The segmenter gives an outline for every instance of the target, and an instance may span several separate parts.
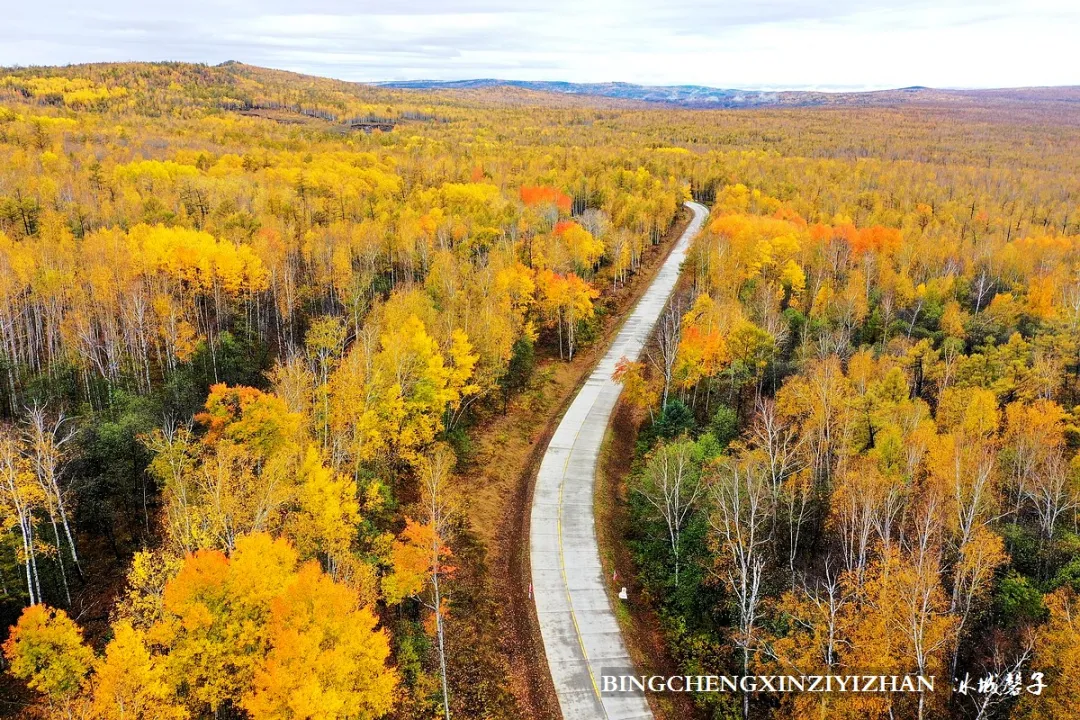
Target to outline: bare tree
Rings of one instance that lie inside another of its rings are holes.
[[[424,459],[420,466],[421,504],[425,522],[432,530],[432,555],[430,567],[431,601],[428,607],[433,611],[435,619],[445,720],[450,720],[450,713],[445,642],[445,629],[441,582],[443,575],[442,559],[445,554],[446,543],[450,530],[450,523],[453,506],[453,491],[451,485],[451,473],[455,460],[454,452],[446,444],[439,443]]]
[[[693,442],[686,440],[659,446],[650,457],[641,481],[635,488],[657,511],[665,522],[674,561],[675,586],[679,585],[681,541],[681,533],[702,492],[701,476],[692,456],[694,448]]]
[[[180,424],[170,417],[166,416],[160,429],[150,434],[143,442],[156,458],[150,470],[161,484],[167,513],[168,536],[184,553],[193,552],[198,548],[197,538],[201,529],[201,523],[195,519],[194,507],[198,501],[198,491],[193,471],[195,460],[192,450],[192,431],[190,423]]]
[[[772,516],[771,492],[767,464],[752,456],[738,461],[730,461],[723,466],[713,487],[712,495],[714,510],[710,518],[711,529],[723,554],[723,579],[735,598],[737,609],[736,646],[741,649],[744,675],[748,670],[750,653],[753,644],[761,599],[761,585],[769,539],[768,529]],[[743,719],[749,718],[749,694],[743,693]]]
[[[669,305],[658,321],[656,332],[655,354],[652,349],[648,349],[648,356],[655,369],[664,380],[662,396],[661,409],[666,408],[670,392],[678,350],[681,339],[681,304],[676,301]]]
[[[1021,673],[1023,668],[1032,657],[1034,649],[1034,635],[1028,634],[1021,641],[1021,645],[1007,655],[999,646],[994,648],[992,663],[989,668],[989,673],[998,678]],[[1000,692],[987,692],[958,695],[972,701],[975,713],[974,720],[985,720],[999,715],[998,711],[1009,704],[1015,697],[1009,694]]]
[[[750,432],[754,445],[764,452],[767,462],[770,485],[774,497],[779,496],[784,482],[789,476],[803,469],[807,464],[804,453],[804,442],[791,422],[783,418],[777,413],[775,401],[761,396],[757,402],[757,415]]]
[[[792,423],[780,416],[772,399],[761,397],[757,402],[757,416],[751,430],[752,443],[763,452],[766,460],[773,503],[784,507],[788,529],[788,565],[793,588],[795,584],[795,564],[804,522],[809,513],[813,492],[812,482],[808,472],[804,472],[810,463],[806,457],[804,440]]]
[[[812,593],[808,592],[809,598],[817,607],[825,619],[826,625],[826,641],[823,660],[828,668],[833,668],[838,661],[838,648],[841,642],[839,624],[842,610],[851,598],[850,594],[844,590],[839,578],[832,570],[829,557],[825,563],[825,573],[817,591]]]
[[[871,542],[875,528],[878,503],[876,488],[880,483],[880,473],[876,473],[869,464],[861,464],[851,468],[846,463],[844,469],[837,473],[837,481],[831,502],[830,510],[840,541],[845,569],[854,572],[860,584],[869,561]]]
[[[904,580],[895,582],[895,590],[901,609],[900,625],[909,643],[918,674],[926,675],[933,654],[955,639],[955,623],[940,602],[941,543],[944,496],[933,488],[923,494],[913,511],[910,531],[900,538],[912,564],[912,572],[906,575]],[[922,720],[925,712],[926,698],[920,692],[917,707],[917,717]]]
[[[74,428],[65,427],[67,420],[62,411],[53,417],[49,417],[44,406],[35,405],[27,410],[27,425],[24,432],[24,450],[30,461],[44,497],[44,502],[54,534],[57,551],[57,560],[67,602],[70,607],[71,599],[63,557],[63,546],[57,521],[62,525],[70,555],[79,577],[83,576],[69,520],[67,488],[62,487],[61,476],[70,454],[66,448],[75,435]]]
[[[1034,508],[1044,537],[1048,540],[1052,538],[1058,521],[1062,515],[1078,506],[1077,498],[1071,486],[1067,463],[1062,450],[1058,449],[1047,458],[1034,474],[1026,488],[1026,493]]]
[[[0,428],[0,523],[18,528],[22,547],[19,555],[25,570],[29,602],[34,605],[42,601],[42,597],[37,562],[36,544],[33,513],[42,500],[40,489],[30,477],[26,459],[21,454],[18,439],[6,428]]]
[[[609,217],[603,210],[594,208],[589,208],[576,217],[578,221],[590,234],[599,239],[603,239],[607,234],[611,227],[611,223]]]

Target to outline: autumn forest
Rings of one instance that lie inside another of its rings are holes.
[[[689,219],[688,199],[710,209],[644,356],[622,360],[614,377],[624,388],[613,428],[628,451],[603,461],[618,523],[600,547],[636,600],[618,619],[643,670],[692,674],[918,674],[940,679],[935,694],[707,694],[652,698],[656,718],[1080,718],[1080,140],[1080,110],[1037,96],[742,110],[691,110],[510,89],[400,90],[328,80],[242,65],[129,64],[0,69],[0,717],[254,720],[558,717],[529,595],[527,515],[537,456],[552,426]],[[1046,688],[975,692],[977,677],[1030,678],[1040,672]]]

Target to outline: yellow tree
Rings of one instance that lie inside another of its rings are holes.
[[[82,632],[63,610],[55,610],[42,605],[32,605],[24,610],[3,646],[3,652],[10,665],[10,672],[45,697],[56,717],[71,717],[73,710],[93,662],[93,653],[83,642]]]
[[[567,221],[557,223],[554,229],[554,233],[565,244],[577,272],[590,273],[604,252],[604,244],[591,233],[576,222]]]
[[[1045,600],[1049,613],[1049,620],[1037,631],[1034,654],[1031,665],[1034,670],[1044,674],[1046,687],[1037,695],[1025,693],[1019,705],[1019,717],[1027,719],[1052,718],[1056,720],[1074,720],[1080,717],[1080,689],[1073,680],[1080,672],[1080,600],[1071,588],[1063,587],[1048,595]]]
[[[842,632],[846,639],[842,663],[849,668],[875,668],[882,674],[912,674],[941,676],[945,668],[947,650],[951,648],[955,624],[948,612],[948,601],[938,581],[937,567],[927,558],[920,559],[918,553],[907,557],[898,548],[885,551],[880,559],[871,565],[866,577],[844,616]],[[907,707],[894,707],[895,703],[907,704],[911,698],[886,695],[848,695],[844,697],[851,709],[844,717],[890,717],[899,712],[922,719],[928,711],[939,713],[938,696],[925,698],[926,693],[917,693],[918,697]]]
[[[1002,537],[986,527],[978,527],[960,550],[960,554],[953,567],[953,587],[949,610],[956,616],[956,629],[955,636],[957,647],[953,650],[952,669],[955,671],[958,656],[959,644],[974,611],[985,601],[991,589],[995,570],[1009,560]]]
[[[815,484],[822,483],[831,478],[838,461],[850,442],[852,417],[853,391],[851,384],[845,376],[836,355],[811,362],[802,373],[789,379],[777,394],[777,409],[781,417],[788,419],[796,425],[806,446]]]
[[[194,715],[217,711],[226,705],[244,706],[260,717],[317,718],[381,717],[391,706],[397,676],[384,665],[390,649],[384,632],[377,629],[371,609],[359,609],[354,591],[335,583],[313,563],[298,569],[296,552],[287,541],[259,533],[240,537],[230,558],[217,551],[201,551],[187,558],[177,575],[165,587],[162,619],[147,632],[148,639],[161,650],[169,679],[176,684],[176,698]]]
[[[300,416],[289,411],[281,398],[249,387],[230,387],[221,384],[212,386],[204,411],[195,417],[206,431],[197,441],[187,428],[168,426],[151,434],[146,442],[157,454],[149,469],[164,484],[171,541],[182,551],[214,547],[232,551],[239,534],[279,529],[283,519],[283,509],[296,499],[297,475],[303,439]]]
[[[372,327],[365,325],[332,375],[330,382],[330,425],[332,433],[334,467],[340,468],[344,463],[349,462],[354,479],[359,480],[362,465],[387,453],[390,440],[390,429],[384,421],[383,413],[385,409],[383,398],[389,378],[382,369],[376,367],[374,363],[377,352],[377,334]]]
[[[252,687],[240,702],[254,720],[338,720],[379,718],[393,708],[397,675],[385,665],[391,651],[386,633],[376,629],[377,620],[370,607],[358,608],[355,596],[347,587],[335,583],[314,564],[306,564],[271,602],[268,633],[269,651],[255,672]]]
[[[451,333],[451,342],[447,352],[450,370],[448,375],[445,429],[452,430],[463,413],[475,399],[479,398],[483,388],[474,380],[475,369],[480,356],[473,351],[468,335],[460,329],[454,329]]]
[[[107,646],[103,657],[95,664],[93,677],[92,706],[95,717],[107,720],[185,720],[191,716],[187,709],[175,701],[177,678],[168,676],[164,658],[151,654],[145,631],[135,629],[129,621],[119,621],[113,628],[113,637]]]
[[[331,372],[344,351],[345,327],[338,317],[328,316],[313,321],[305,337],[305,348],[314,365],[316,380],[312,407],[317,408],[315,424],[322,442],[323,451],[327,451],[330,441],[330,390],[329,386]]]
[[[660,397],[658,383],[649,381],[645,376],[645,367],[643,363],[631,361],[624,356],[617,363],[611,379],[623,386],[622,397],[633,408],[639,413],[646,410],[653,414]]]
[[[843,633],[848,606],[854,599],[850,573],[839,578],[826,562],[825,574],[819,583],[812,587],[805,586],[786,592],[775,601],[774,608],[783,631],[764,639],[763,666],[769,673],[810,675],[834,673],[840,666],[841,656],[848,639]],[[831,717],[837,697],[830,693],[789,693],[781,697],[779,716],[792,718]]]
[[[573,273],[562,276],[547,270],[537,272],[536,280],[540,308],[550,320],[554,320],[558,331],[560,354],[563,358],[563,346],[565,341],[567,359],[572,360],[576,346],[576,337],[578,324],[594,316],[593,301],[600,295],[597,290]]]
[[[165,585],[162,619],[149,630],[150,639],[165,651],[167,676],[177,680],[176,696],[194,715],[217,711],[228,704],[237,701],[251,685],[258,660],[267,642],[266,621],[269,601],[286,582],[296,561],[295,552],[283,542],[274,543],[267,535],[242,537],[231,559],[216,550],[201,550],[186,558],[177,575]]]
[[[401,326],[386,329],[380,340],[380,349],[373,360],[373,374],[379,379],[381,400],[378,412],[389,439],[389,443],[400,457],[410,463],[418,462],[421,450],[432,442],[443,426],[443,414],[447,407],[455,398],[455,390],[450,386],[452,369],[448,367],[435,339],[429,335],[422,321],[411,314]]]
[[[346,557],[355,536],[360,519],[355,480],[343,475],[336,474],[324,465],[316,446],[310,444],[298,473],[297,501],[299,512],[290,516],[286,524],[302,557],[322,557],[331,575],[336,577],[338,563]]]

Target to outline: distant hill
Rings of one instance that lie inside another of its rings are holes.
[[[717,108],[845,106],[876,106],[921,103],[928,104],[1018,102],[1080,103],[1080,87],[1023,88],[983,90],[950,90],[913,86],[891,90],[858,92],[786,91],[766,91],[719,88],[695,85],[653,86],[620,82],[600,83],[577,83],[557,81],[526,81],[485,78],[454,81],[389,81],[374,84],[380,87],[411,90],[460,91],[513,89],[578,96],[613,99],[687,108]]]
[[[556,81],[523,81],[492,79],[477,79],[456,81],[410,81],[377,83],[381,86],[402,89],[447,90],[473,90],[506,87],[542,92],[600,97],[693,107],[736,107],[780,104],[778,93],[724,89],[692,85],[666,86],[648,86],[621,82],[599,83],[576,83]]]
[[[771,91],[719,88],[697,85],[653,86],[622,82],[586,83],[511,80],[487,78],[452,81],[409,80],[371,83],[338,80],[227,61],[216,66],[177,62],[145,63],[98,63],[52,67],[0,67],[0,95],[11,93],[45,104],[80,102],[72,90],[67,97],[25,84],[24,79],[60,77],[77,78],[109,87],[124,88],[130,104],[149,114],[195,105],[255,114],[291,124],[301,117],[339,124],[392,121],[447,120],[476,105],[637,110],[651,108],[728,109],[904,107],[975,110],[989,114],[986,119],[1052,117],[1055,124],[1080,127],[1080,86],[961,90],[940,89],[918,86],[867,92]],[[396,106],[395,117],[385,117],[387,106]],[[112,100],[101,99],[93,101],[105,108]],[[154,78],[163,79],[164,87],[147,81]]]

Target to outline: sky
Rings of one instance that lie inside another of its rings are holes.
[[[1080,3],[1075,0],[670,0],[546,0],[538,2],[479,0],[134,0],[6,0],[0,28],[0,66],[141,60],[175,60],[215,64],[228,60],[354,81],[489,78],[586,82],[620,81],[654,85],[695,84],[725,88],[855,90],[919,85],[954,88],[1080,85]]]

